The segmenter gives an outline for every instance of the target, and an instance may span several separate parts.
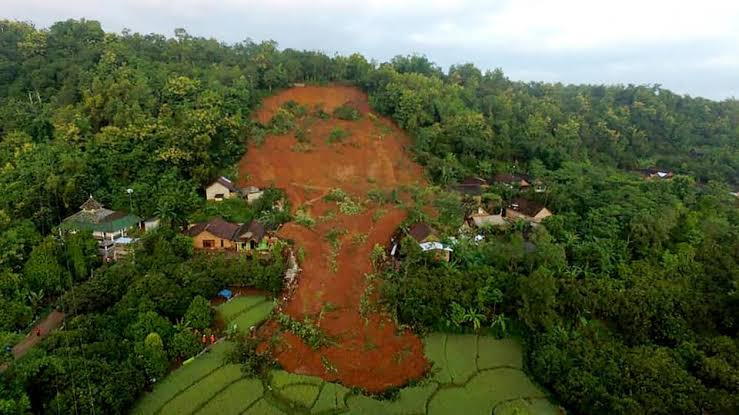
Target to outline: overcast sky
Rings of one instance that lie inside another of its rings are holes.
[[[41,27],[69,18],[99,19],[106,31],[118,32],[125,27],[137,32],[172,35],[175,28],[183,27],[192,35],[213,37],[230,43],[250,38],[256,41],[274,39],[283,48],[320,50],[329,54],[358,52],[382,62],[397,54],[422,53],[446,69],[450,64],[472,62],[484,70],[500,67],[511,79],[529,81],[558,81],[566,83],[612,83],[659,84],[676,92],[716,99],[739,97],[739,0],[509,0],[495,1],[473,0],[309,0],[0,0],[0,17],[30,21]]]

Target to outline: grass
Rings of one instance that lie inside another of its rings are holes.
[[[266,320],[272,311],[275,305],[273,301],[266,301],[256,305],[240,315],[231,322],[236,325],[238,330],[245,333],[249,332],[250,327],[255,326]]]
[[[514,339],[497,339],[485,336],[480,336],[478,342],[478,370],[500,367],[510,367],[520,369],[523,367],[523,357],[520,342]]]
[[[320,391],[319,386],[310,384],[298,384],[294,385],[289,385],[282,389],[275,391],[278,395],[294,404],[307,409],[312,407],[318,396]]]
[[[547,399],[540,398],[536,399],[519,399],[502,403],[495,407],[494,411],[494,415],[546,415],[554,415],[560,413],[558,407],[549,402]]]
[[[364,414],[395,414],[399,415],[412,414],[421,414],[425,413],[426,403],[439,386],[435,383],[431,383],[426,385],[402,388],[396,400],[380,400],[362,395],[358,395],[350,396],[347,400],[347,404],[349,409],[349,413]],[[449,411],[450,414],[462,412]]]
[[[238,296],[229,301],[218,306],[218,310],[221,314],[226,322],[230,322],[237,316],[250,308],[267,300],[267,298],[262,296]]]
[[[160,412],[161,415],[176,415],[193,413],[195,409],[207,403],[213,397],[230,384],[236,382],[242,375],[241,370],[241,366],[233,364],[225,366],[219,369],[198,382],[171,400]]]
[[[470,335],[450,335],[447,336],[446,351],[446,359],[449,373],[450,373],[453,383],[458,384],[464,384],[471,376],[477,372],[476,358],[477,352],[477,340],[476,336]]]
[[[219,216],[228,221],[239,223],[248,223],[255,218],[257,212],[244,200],[238,197],[234,197],[229,199],[225,199],[221,201],[206,201],[204,207],[193,214],[189,217],[190,222],[201,222],[209,220],[214,217]]]
[[[434,380],[440,383],[450,383],[452,379],[446,363],[446,356],[445,347],[447,335],[443,333],[430,333],[424,340],[424,353],[433,364],[434,376]]]
[[[319,395],[311,410],[312,414],[338,411],[346,408],[345,402],[345,398],[349,391],[349,390],[341,385],[333,383],[326,383],[321,390]]]
[[[271,372],[270,371],[269,382],[271,387],[277,389],[281,389],[287,386],[297,384],[305,384],[320,385],[323,381],[319,378],[305,375],[295,374],[281,370],[276,370]]]
[[[212,347],[209,352],[197,358],[190,363],[181,367],[156,384],[152,392],[147,394],[141,399],[133,410],[131,414],[152,414],[156,412],[178,394],[224,365],[224,360],[226,355],[230,349],[231,345],[225,342],[221,342]]]
[[[351,132],[350,132],[339,127],[333,127],[326,141],[331,144],[332,143],[343,142],[344,139],[351,136]]]
[[[557,414],[558,408],[547,400],[544,392],[528,378],[521,368],[521,347],[518,341],[510,339],[499,340],[489,337],[433,333],[424,338],[424,351],[438,371],[432,380],[400,389],[393,400],[382,400],[353,391],[339,384],[325,382],[317,377],[289,373],[281,370],[270,371],[266,379],[241,379],[238,365],[223,365],[223,355],[227,347],[219,344],[213,352],[174,372],[139,402],[133,413],[152,414],[162,409],[161,414],[190,413],[223,415],[232,413],[257,414],[309,413],[314,414],[433,414],[461,413],[466,415],[483,414],[509,415],[518,414]],[[241,313],[240,317],[263,305],[272,303],[264,300]],[[480,369],[475,367],[476,359]]]
[[[262,383],[259,379],[242,379],[230,385],[206,404],[202,409],[197,412],[198,415],[222,415],[232,413],[239,413],[245,410],[252,404],[263,396],[264,390]]]
[[[246,415],[282,415],[286,413],[272,405],[264,399],[260,399],[250,408],[246,411],[241,414]]]

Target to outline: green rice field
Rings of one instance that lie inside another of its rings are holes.
[[[548,400],[544,391],[530,380],[522,370],[522,353],[520,344],[514,339],[497,339],[481,336],[434,333],[424,338],[425,352],[433,366],[428,378],[399,390],[394,399],[379,399],[367,396],[338,384],[325,382],[320,378],[273,370],[264,379],[244,378],[236,366],[223,364],[223,357],[230,346],[226,343],[216,345],[212,351],[177,370],[157,385],[153,392],[143,397],[133,412],[137,414],[261,414],[317,414],[322,415],[345,414],[394,414],[398,415],[462,413],[468,415],[558,414],[559,408]],[[222,305],[232,321],[237,321],[248,311],[263,313],[263,301],[248,300],[239,301],[238,306],[227,303]]]

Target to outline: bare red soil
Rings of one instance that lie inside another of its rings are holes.
[[[428,366],[420,339],[410,331],[399,329],[388,315],[360,305],[363,297],[376,300],[378,290],[368,290],[365,276],[372,271],[370,254],[375,244],[385,245],[405,216],[405,212],[393,206],[369,204],[360,215],[342,215],[334,202],[326,202],[321,198],[332,188],[340,188],[357,200],[366,200],[368,191],[376,187],[388,191],[402,185],[423,182],[423,171],[404,150],[411,140],[389,120],[367,117],[370,110],[366,94],[356,88],[341,86],[309,87],[287,89],[265,100],[257,116],[265,124],[283,103],[292,100],[311,108],[321,103],[327,112],[349,101],[364,115],[357,121],[317,120],[309,127],[312,149],[306,152],[293,150],[296,140],[292,133],[280,136],[269,136],[261,147],[250,146],[240,165],[241,183],[261,186],[274,185],[285,190],[294,210],[303,204],[317,222],[313,230],[291,222],[282,227],[278,236],[292,240],[306,252],[297,284],[280,306],[283,311],[299,321],[308,315],[332,341],[331,345],[313,351],[296,335],[286,331],[276,353],[279,363],[288,371],[311,375],[376,392],[404,384],[423,375]],[[329,230],[337,227],[346,229],[336,261],[335,273],[329,265],[331,246],[324,236]],[[325,140],[335,125],[353,133],[342,143],[329,144]],[[329,211],[336,213],[333,219],[318,220]],[[360,233],[367,236],[360,244],[354,237]],[[277,323],[271,321],[265,332],[273,331]]]
[[[64,319],[64,313],[54,310],[34,327],[25,339],[13,347],[12,353],[15,358],[18,359],[24,355],[33,347],[50,334],[50,332],[60,327]],[[37,335],[37,330],[40,329],[40,335]]]

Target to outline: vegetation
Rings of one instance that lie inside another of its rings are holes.
[[[447,335],[437,332],[424,339],[424,347],[433,365],[433,377],[397,390],[390,399],[364,395],[336,383],[326,382],[317,377],[295,374],[273,368],[269,355],[256,353],[256,342],[247,337],[237,337],[235,345],[228,343],[227,354],[226,360],[206,373],[201,359],[208,363],[215,361],[208,353],[177,370],[166,381],[167,385],[157,385],[152,393],[146,395],[133,412],[137,414],[168,413],[180,408],[183,385],[175,385],[170,378],[184,380],[184,374],[190,375],[186,396],[201,405],[201,412],[210,413],[212,406],[228,413],[242,411],[248,407],[260,414],[280,410],[292,413],[376,413],[401,414],[405,413],[440,414],[455,412],[455,408],[467,408],[477,413],[495,413],[512,405],[521,408],[533,408],[535,414],[557,414],[557,408],[549,402],[544,393],[527,378],[521,369],[523,363],[521,346],[517,341],[495,339],[470,335]],[[209,383],[223,384],[224,374],[234,375],[236,364],[241,364],[243,376],[217,392]],[[459,367],[471,367],[465,374],[466,380],[452,381],[452,374],[457,376]],[[326,356],[321,356],[328,373],[336,370]],[[219,349],[218,354],[222,360],[225,353]],[[481,362],[480,369],[475,368],[475,361]]]
[[[333,112],[333,116],[337,118],[342,120],[353,121],[358,120],[361,116],[359,110],[348,103],[342,105],[335,108]]]
[[[333,127],[327,139],[327,143],[332,143],[343,142],[345,138],[351,136],[351,132],[347,130],[343,129],[339,127]]]
[[[327,337],[313,321],[306,315],[303,321],[296,320],[284,313],[279,313],[277,316],[277,320],[283,328],[290,331],[303,340],[310,347],[315,350],[327,345],[329,341]]]
[[[680,96],[658,86],[569,85],[513,82],[498,70],[483,73],[471,64],[453,65],[446,73],[422,56],[400,56],[376,66],[360,55],[330,57],[320,53],[278,49],[274,42],[225,44],[177,30],[173,36],[104,33],[98,22],[68,20],[40,30],[25,22],[0,21],[0,258],[0,339],[11,344],[24,336],[33,321],[57,305],[66,313],[65,329],[52,334],[24,358],[10,364],[0,381],[0,408],[9,413],[126,413],[147,387],[167,385],[171,376],[156,384],[173,360],[191,356],[198,347],[194,325],[205,327],[204,301],[228,283],[253,286],[275,293],[281,291],[285,260],[278,246],[269,259],[195,255],[190,240],[177,233],[190,219],[220,215],[243,223],[256,217],[272,226],[289,220],[289,207],[274,209],[276,189],[254,205],[204,204],[197,190],[228,170],[243,156],[247,139],[259,144],[268,133],[307,132],[306,118],[329,118],[324,110],[286,103],[265,126],[250,119],[263,95],[294,82],[348,81],[366,89],[375,112],[390,117],[413,137],[412,150],[436,187],[411,189],[410,218],[430,221],[446,236],[456,236],[467,200],[443,189],[468,177],[521,172],[547,183],[547,192],[527,195],[545,204],[555,215],[534,229],[520,224],[504,230],[483,231],[484,241],[459,237],[449,265],[404,243],[404,261],[395,269],[380,266],[389,261],[374,254],[382,278],[382,301],[401,322],[423,329],[520,335],[526,343],[526,367],[564,406],[576,413],[736,413],[739,407],[737,325],[739,321],[739,210],[730,192],[739,184],[739,103]],[[55,228],[91,194],[109,208],[163,219],[163,230],[143,236],[134,256],[114,264],[101,264],[91,234],[60,235]],[[441,389],[428,403],[429,411],[487,411],[504,399],[510,412],[541,397],[524,375],[500,368],[474,374],[467,384]],[[213,378],[175,397],[169,410],[207,408],[209,397],[238,384],[241,370],[224,369],[206,375]],[[656,167],[677,173],[671,180],[646,180],[633,171]],[[451,382],[470,373],[470,362],[449,363]],[[517,190],[494,185],[489,191],[501,202],[517,195]],[[299,210],[295,221],[311,227],[316,223],[305,210]],[[337,127],[327,140],[340,143],[350,133]],[[246,412],[269,408],[271,404],[261,396]],[[325,385],[314,401],[330,408]],[[376,405],[359,396],[340,405]],[[297,406],[314,393],[295,389]],[[347,120],[356,116],[350,107],[333,115]],[[342,199],[344,213],[354,213],[356,206]],[[396,191],[384,200],[399,201]],[[376,191],[369,199],[382,203]]]

